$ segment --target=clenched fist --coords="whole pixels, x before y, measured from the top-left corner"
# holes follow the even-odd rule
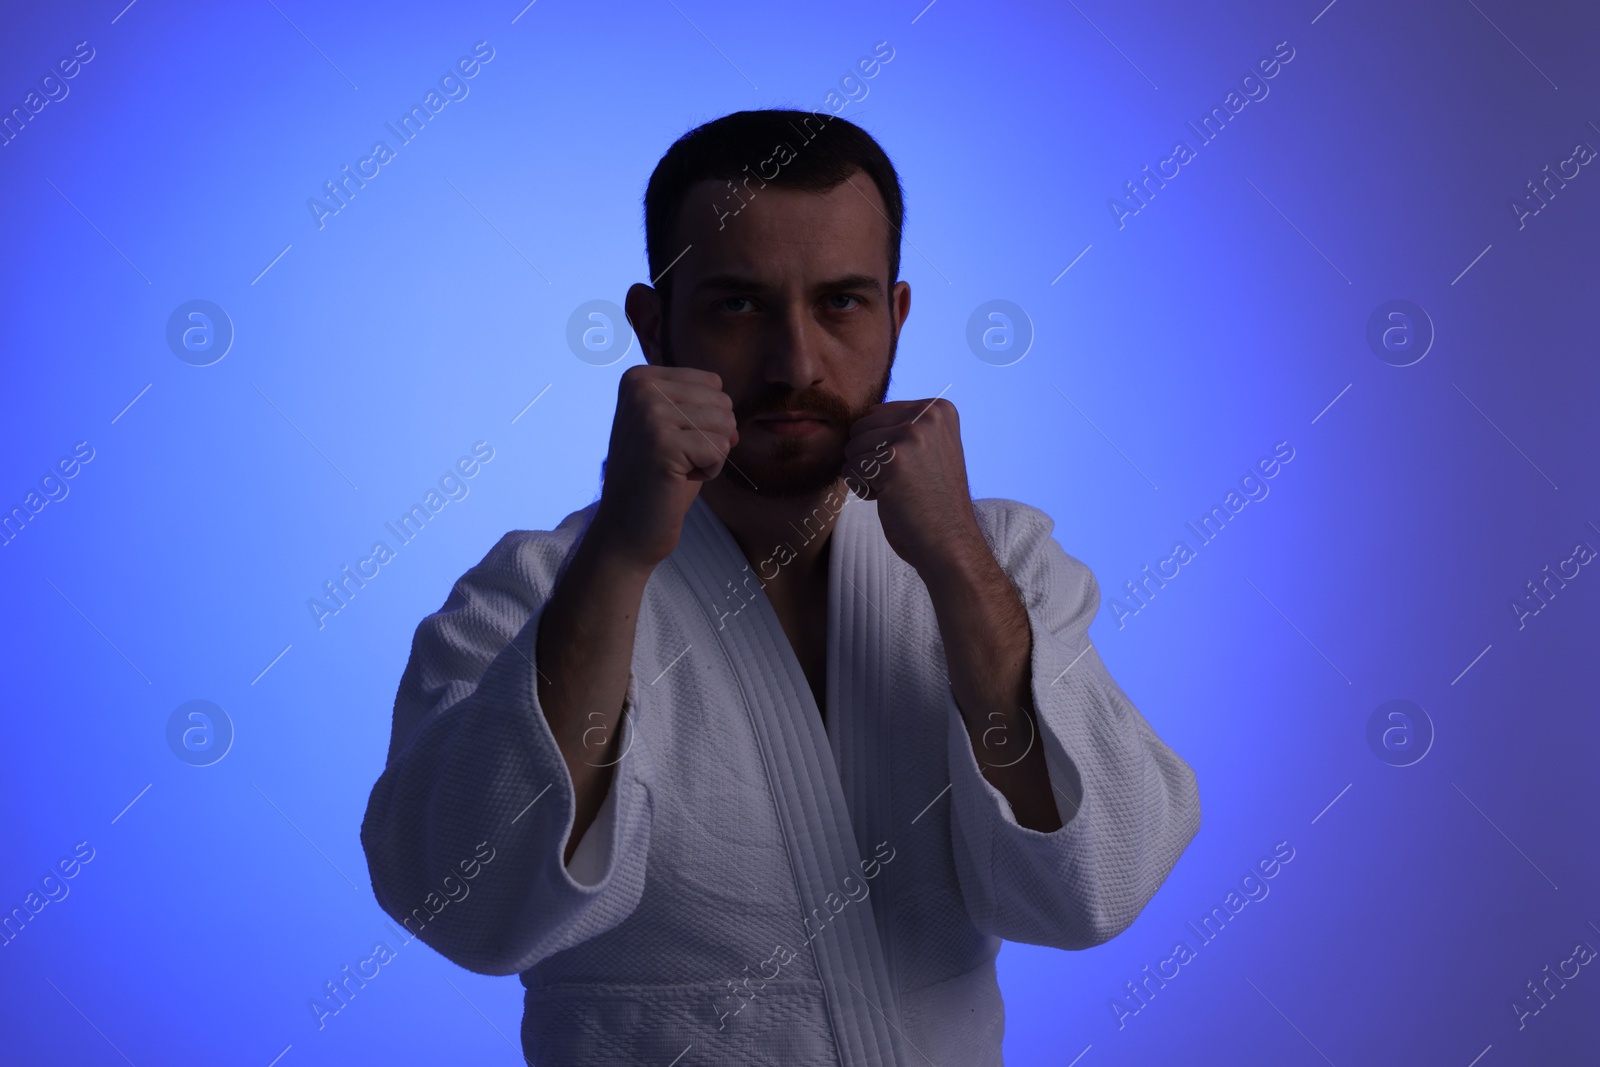
[[[612,552],[640,566],[655,566],[672,553],[680,537],[682,521],[703,483],[719,476],[728,454],[739,438],[731,399],[723,390],[718,374],[691,368],[642,365],[629,368],[621,377],[601,499],[591,531]]]
[[[879,501],[878,516],[890,548],[925,576],[947,568],[963,558],[988,553],[971,503],[956,407],[945,399],[882,402],[853,424],[845,450],[845,471],[856,475],[845,483],[862,497]]]

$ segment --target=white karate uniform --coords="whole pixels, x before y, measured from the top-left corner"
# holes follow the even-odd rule
[[[524,1053],[536,1065],[726,1065],[1000,1065],[1004,1013],[994,965],[1002,938],[1063,949],[1091,948],[1125,930],[1158,888],[1200,825],[1194,771],[1164,744],[1110,676],[1086,635],[1100,600],[1094,576],[1051,538],[1052,520],[1031,506],[996,498],[974,502],[984,535],[1024,600],[1032,631],[1031,690],[1062,827],[1046,834],[1019,826],[1005,798],[984,780],[950,689],[941,637],[924,582],[885,542],[875,503],[848,498],[830,544],[826,722],[770,603],[731,534],[702,499],[690,507],[676,551],[651,574],[640,609],[616,770],[603,807],[569,867],[562,861],[575,816],[572,784],[538,701],[534,663],[541,610],[596,504],[568,516],[555,531],[510,532],[456,584],[443,609],[421,622],[397,696],[388,764],[373,790],[361,832],[378,903],[443,955],[475,973],[521,974],[525,987]]]

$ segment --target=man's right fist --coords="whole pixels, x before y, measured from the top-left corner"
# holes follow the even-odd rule
[[[621,377],[601,499],[591,530],[608,550],[639,566],[653,566],[665,559],[677,546],[683,519],[703,483],[717,477],[738,437],[731,398],[723,392],[718,374],[691,368],[640,365],[629,368]]]

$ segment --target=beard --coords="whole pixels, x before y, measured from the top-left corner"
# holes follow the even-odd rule
[[[881,379],[862,396],[847,398],[820,388],[796,390],[774,385],[734,403],[734,413],[741,438],[728,455],[721,477],[758,496],[777,500],[816,495],[833,485],[843,475],[845,446],[851,426],[887,397],[898,338],[890,334],[887,360]],[[764,415],[801,410],[816,412],[828,420],[825,430],[799,437],[759,435],[767,440],[764,447],[758,447],[756,434],[751,431],[754,419]],[[663,363],[677,367],[668,338],[670,334],[663,323]]]

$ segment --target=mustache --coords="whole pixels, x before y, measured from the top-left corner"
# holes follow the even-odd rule
[[[836,394],[815,388],[800,390],[771,387],[734,405],[734,414],[738,423],[742,425],[752,419],[765,415],[801,410],[817,413],[831,421],[850,424],[865,414],[866,409],[857,410]]]

